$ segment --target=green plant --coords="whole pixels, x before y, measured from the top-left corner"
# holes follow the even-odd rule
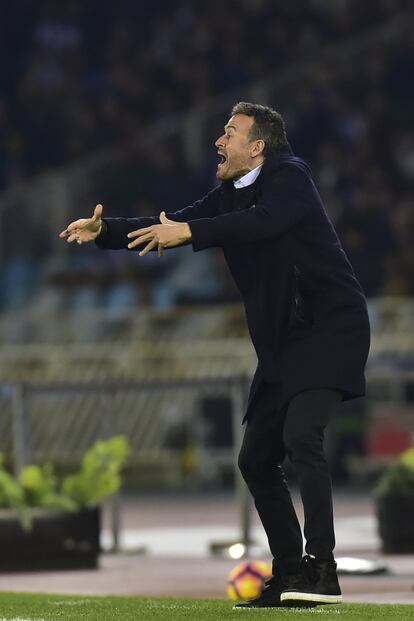
[[[406,495],[414,496],[414,446],[403,452],[394,462],[390,464],[384,473],[379,482],[376,489],[376,494],[379,498],[391,495]]]
[[[51,464],[47,464],[43,466],[30,465],[23,468],[19,477],[19,482],[24,495],[25,504],[29,507],[43,507],[60,508],[66,510],[72,511],[78,508],[73,500],[58,492],[57,489],[58,482]]]
[[[42,466],[30,465],[24,467],[16,479],[5,469],[3,457],[0,453],[0,508],[12,508],[18,512],[22,525],[26,530],[30,529],[31,523],[30,508],[44,507],[69,511],[75,511],[95,506],[116,492],[121,487],[121,478],[120,473],[130,452],[127,439],[122,436],[117,436],[105,441],[97,441],[84,455],[79,472],[68,476],[59,482],[56,476],[52,464],[47,464]]]
[[[62,488],[65,496],[75,502],[78,507],[86,507],[96,505],[104,499],[117,491],[121,485],[120,471],[128,455],[129,451],[127,440],[120,435],[107,441],[98,441],[84,456],[79,472],[66,478],[63,482]]]
[[[14,479],[15,478],[4,469],[4,458],[2,454],[0,454],[0,507],[3,508],[16,508],[24,504],[24,493],[18,481]]]

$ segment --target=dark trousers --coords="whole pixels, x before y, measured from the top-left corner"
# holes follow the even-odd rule
[[[333,516],[331,478],[323,447],[324,430],[341,399],[341,393],[335,390],[321,389],[306,391],[295,396],[283,411],[275,411],[277,384],[262,383],[256,394],[254,407],[246,425],[244,438],[239,457],[239,467],[253,497],[259,515],[267,535],[271,552],[274,558],[273,569],[288,572],[297,571],[302,556],[303,541],[300,527],[281,465],[287,455],[296,472],[304,511],[304,533],[306,541],[305,551],[321,560],[332,560],[335,543]]]

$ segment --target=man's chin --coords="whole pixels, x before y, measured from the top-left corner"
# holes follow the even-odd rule
[[[229,172],[224,170],[220,170],[220,167],[218,167],[216,174],[216,176],[219,180],[224,181],[231,179],[232,177],[231,172],[229,175]]]

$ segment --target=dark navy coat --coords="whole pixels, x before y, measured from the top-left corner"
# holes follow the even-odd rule
[[[321,201],[307,165],[287,148],[267,158],[255,182],[246,188],[235,189],[231,180],[224,182],[200,200],[178,212],[166,214],[173,220],[190,223],[194,252],[213,247],[221,247],[244,302],[248,327],[258,358],[258,365],[250,392],[247,416],[250,412],[255,393],[262,380],[276,384],[281,408],[298,392],[318,388],[329,388],[341,391],[344,401],[365,394],[364,370],[369,350],[370,332],[365,298]],[[127,248],[127,232],[159,222],[158,217],[150,218],[104,218],[105,226],[96,243],[103,248]]]

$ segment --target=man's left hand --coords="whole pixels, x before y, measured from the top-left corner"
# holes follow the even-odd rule
[[[139,256],[143,256],[156,247],[158,247],[158,255],[162,257],[164,248],[174,247],[182,244],[190,240],[192,236],[190,226],[186,223],[175,222],[168,219],[163,211],[159,216],[161,224],[151,226],[133,231],[128,234],[128,238],[136,238],[134,241],[128,244],[128,248],[132,249],[137,246],[148,241],[149,242],[144,249],[139,252]]]

